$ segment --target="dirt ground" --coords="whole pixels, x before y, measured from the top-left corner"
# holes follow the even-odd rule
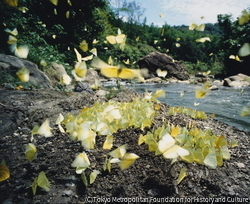
[[[94,94],[59,91],[50,89],[30,90],[12,90],[0,89],[0,160],[4,159],[10,171],[10,178],[0,183],[0,201],[5,204],[14,203],[86,203],[90,202],[97,203],[117,203],[122,201],[127,204],[129,200],[136,202],[144,201],[151,202],[160,201],[156,199],[164,198],[165,203],[172,201],[187,203],[196,202],[204,202],[211,203],[217,201],[250,203],[250,164],[249,160],[250,156],[250,133],[242,131],[211,118],[204,120],[192,119],[198,128],[212,127],[215,135],[224,135],[228,140],[235,139],[239,142],[238,147],[230,148],[231,159],[224,162],[223,166],[212,169],[195,163],[189,164],[181,161],[175,162],[171,169],[170,161],[161,156],[155,156],[154,153],[148,151],[147,145],[137,145],[140,133],[145,133],[153,127],[143,130],[132,128],[118,131],[115,135],[115,146],[122,144],[128,144],[127,152],[133,152],[140,156],[132,166],[125,170],[121,171],[118,166],[114,166],[110,173],[102,170],[105,158],[109,150],[103,150],[102,147],[105,137],[98,137],[95,150],[86,151],[91,162],[91,168],[101,170],[95,182],[86,188],[80,177],[70,165],[77,154],[85,151],[79,142],[71,140],[67,133],[60,133],[57,129],[53,130],[54,136],[47,138],[40,136],[36,136],[33,142],[39,149],[37,157],[34,161],[29,162],[25,159],[24,146],[30,142],[30,132],[34,125],[41,124],[47,117],[54,121],[61,112],[65,116],[67,113],[76,114],[84,107],[89,107],[96,101],[107,101],[106,97],[100,97]],[[182,114],[171,116],[167,114],[168,105],[162,104],[158,115],[154,120],[154,126],[162,125],[162,118],[174,124],[184,127],[191,118]],[[31,186],[34,179],[40,171],[44,171],[51,184],[50,191],[46,192],[38,187],[37,194],[33,197]],[[138,95],[132,91],[127,91],[119,94],[109,100],[130,101]],[[187,175],[178,186],[175,181],[182,167],[186,167],[188,171]]]

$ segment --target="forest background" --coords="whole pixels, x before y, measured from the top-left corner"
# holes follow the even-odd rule
[[[143,57],[153,51],[157,51],[168,54],[176,60],[183,62],[186,67],[189,74],[194,74],[210,70],[212,74],[216,74],[233,75],[239,73],[250,75],[250,56],[239,58],[233,58],[229,56],[237,56],[239,48],[245,43],[250,43],[250,22],[240,25],[238,19],[234,21],[230,14],[218,15],[218,22],[214,24],[209,23],[205,25],[205,31],[190,30],[188,25],[175,26],[171,26],[166,23],[160,27],[153,24],[147,25],[147,16],[144,16],[144,9],[134,1],[121,0],[118,8],[113,8],[108,0],[90,0],[86,1],[78,0],[45,0],[41,1],[23,0],[2,0],[0,3],[1,20],[0,31],[0,53],[7,54],[12,54],[8,40],[11,33],[5,30],[13,31],[16,27],[18,34],[14,33],[18,45],[27,45],[29,48],[29,54],[27,59],[38,64],[42,72],[47,67],[39,62],[57,62],[63,64],[69,74],[76,60],[74,49],[76,47],[82,56],[89,56],[91,48],[96,48],[98,52],[98,57],[105,61],[111,56],[115,59],[115,63],[121,63],[129,59],[130,63],[129,67],[138,68],[136,62]],[[110,35],[117,36],[118,28],[127,36],[125,47],[121,50],[118,44],[111,44],[106,42],[106,36]],[[84,51],[79,48],[80,43],[85,40],[89,48]],[[196,40],[205,37],[209,37],[211,41],[197,42]],[[245,10],[250,13],[250,7]]]

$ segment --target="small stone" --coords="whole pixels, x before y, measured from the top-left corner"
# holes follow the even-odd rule
[[[160,195],[160,193],[159,189],[153,188],[155,189],[152,189],[148,190],[148,195],[154,197],[155,197],[159,195]]]
[[[237,163],[237,166],[240,168],[245,168],[245,167],[244,163]]]
[[[71,190],[63,190],[63,194],[67,196],[69,196],[73,194],[73,191]]]

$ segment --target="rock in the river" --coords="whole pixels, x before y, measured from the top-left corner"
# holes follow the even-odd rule
[[[244,74],[239,73],[239,74],[232,76],[229,77],[224,79],[224,83],[223,84],[224,86],[237,87],[250,86],[250,80],[249,82],[250,77]]]
[[[51,81],[45,73],[38,69],[37,65],[27,60],[21,59],[14,56],[8,55],[0,54],[0,70],[1,76],[5,75],[9,75],[13,77],[17,77],[16,74],[17,71],[24,67],[28,69],[30,72],[30,77],[29,82],[36,86],[39,86],[48,87],[52,85]]]
[[[188,80],[189,78],[189,76],[186,71],[184,66],[179,62],[177,62],[171,57],[166,54],[165,54],[158,52],[152,52],[143,58],[138,61],[140,68],[147,68],[151,73],[155,74],[157,69],[165,70],[169,73],[167,74],[168,78],[170,76],[175,77],[180,80]]]

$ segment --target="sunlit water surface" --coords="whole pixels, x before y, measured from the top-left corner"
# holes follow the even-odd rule
[[[215,114],[215,118],[223,122],[242,130],[246,131],[250,131],[250,116],[245,117],[241,117],[240,113],[243,107],[250,105],[250,88],[244,88],[243,93],[241,89],[234,88],[228,87],[221,87],[217,90],[210,91],[210,94],[204,98],[199,99],[195,98],[195,89],[198,85],[187,84],[175,83],[171,83],[167,84],[147,84],[125,85],[136,90],[136,92],[141,93],[146,91],[151,92],[155,91],[157,89],[161,89],[165,90],[166,94],[166,98],[159,98],[160,101],[171,106],[180,106],[187,107],[192,109],[204,111],[208,114]],[[184,96],[180,97],[180,92],[184,92]],[[193,105],[195,104],[200,104],[197,106]]]

